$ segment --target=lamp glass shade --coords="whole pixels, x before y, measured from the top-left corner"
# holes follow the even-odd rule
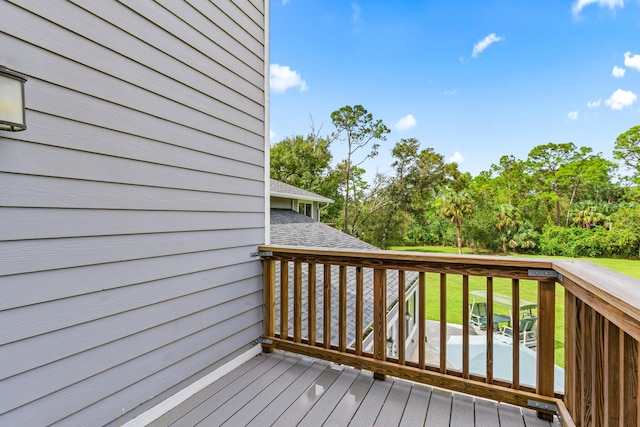
[[[18,131],[26,129],[25,111],[24,104],[24,86],[25,78],[9,71],[0,66],[0,130]]]

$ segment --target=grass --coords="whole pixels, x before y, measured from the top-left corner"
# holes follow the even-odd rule
[[[450,276],[447,281],[447,298],[446,317],[448,323],[462,324],[462,278],[458,276]],[[556,286],[555,322],[555,363],[560,366],[564,366],[564,289],[560,286]],[[426,309],[428,320],[440,321],[440,285],[438,274],[427,274]],[[607,259],[603,258],[580,258],[625,274],[633,277],[640,278],[640,260]],[[537,281],[520,280],[520,299],[537,302]],[[419,246],[417,247],[392,247],[393,250],[415,251],[437,253],[458,253],[457,248],[451,247],[427,246]],[[493,283],[494,293],[511,296],[511,280],[496,278]],[[486,278],[477,276],[469,276],[469,290],[486,289]],[[500,305],[494,305],[494,313],[499,314],[509,314],[508,308]],[[471,254],[471,249],[463,248],[463,254]],[[569,259],[571,258],[552,257],[556,259]],[[534,258],[534,256],[522,256],[525,257]],[[550,257],[535,257],[539,258],[552,258]]]

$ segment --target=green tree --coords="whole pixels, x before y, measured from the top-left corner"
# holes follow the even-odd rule
[[[347,156],[344,162],[344,216],[343,231],[349,234],[349,203],[352,174],[352,169],[359,166],[368,159],[377,156],[379,145],[375,143],[371,145],[371,150],[358,160],[354,160],[354,156],[368,145],[373,139],[382,141],[386,140],[386,135],[391,131],[379,120],[374,120],[372,114],[367,112],[361,105],[343,107],[331,113],[332,124],[336,127],[336,132],[332,138],[339,138],[346,142],[347,146]]]
[[[498,209],[496,227],[500,234],[500,239],[503,253],[507,253],[507,244],[515,233],[519,222],[519,214],[513,206],[509,204],[501,204]]]
[[[335,221],[341,209],[340,176],[337,170],[331,167],[332,155],[330,150],[331,140],[326,138],[322,138],[310,132],[307,136],[297,135],[285,138],[272,146],[270,152],[270,177],[289,184],[324,196],[333,199],[336,203],[329,205],[323,213],[323,220]]]
[[[457,192],[453,191],[449,191],[443,195],[439,201],[439,212],[441,216],[448,219],[451,223],[456,225],[457,233],[458,254],[462,254],[462,235],[461,231],[463,222],[465,218],[472,218],[474,202],[473,201],[468,193],[464,191]]]
[[[621,160],[624,165],[632,170],[636,178],[640,180],[640,126],[636,126],[631,128],[626,132],[618,136],[615,143],[613,154],[615,159]]]
[[[529,152],[527,166],[534,177],[536,177],[539,184],[539,191],[538,196],[549,201],[555,208],[555,219],[558,226],[562,225],[561,204],[561,193],[559,172],[562,167],[573,161],[576,155],[576,147],[574,143],[570,142],[562,144],[550,143],[535,147]]]
[[[611,173],[615,166],[613,163],[603,158],[601,154],[591,155],[592,148],[582,147],[578,150],[574,151],[571,162],[562,165],[557,174],[558,180],[570,193],[567,210],[565,223],[565,227],[569,226],[571,210],[574,203],[579,195],[579,191],[583,189],[593,188],[597,189],[606,187],[611,180]]]

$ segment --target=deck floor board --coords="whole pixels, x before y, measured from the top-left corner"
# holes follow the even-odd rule
[[[374,380],[371,372],[335,365],[328,362],[287,353],[275,352],[257,356],[197,393],[153,422],[151,426],[196,426],[207,427],[224,425],[231,426],[372,426],[420,426],[429,425],[474,426],[554,427],[559,425],[556,419],[553,423],[537,419],[535,411],[455,393],[395,378],[388,378],[384,381]]]

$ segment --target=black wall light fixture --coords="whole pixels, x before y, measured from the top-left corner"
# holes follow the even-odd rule
[[[24,100],[24,84],[27,78],[10,70],[0,64],[0,131],[21,131],[26,129],[25,105]]]

